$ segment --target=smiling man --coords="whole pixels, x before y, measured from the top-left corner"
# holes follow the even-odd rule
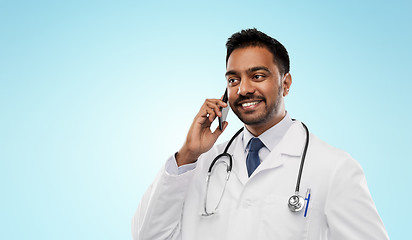
[[[287,95],[292,82],[290,74],[283,69],[280,71],[276,64],[273,54],[266,48],[262,46],[248,46],[250,47],[239,48],[233,51],[228,59],[226,77],[228,82],[229,100],[231,108],[248,129],[254,136],[258,136],[268,129],[280,122],[285,116],[285,110],[283,97]]]
[[[247,29],[232,35],[227,41],[226,74],[229,106],[245,126],[228,142],[214,146],[217,139],[229,124],[224,122],[222,130],[218,128],[213,131],[210,128],[213,121],[222,115],[221,108],[227,107],[226,103],[219,99],[206,99],[189,129],[185,142],[180,150],[169,158],[152,185],[148,189],[140,203],[132,223],[132,232],[134,239],[237,239],[389,239],[370,195],[363,172],[359,164],[346,153],[327,144],[308,132],[305,124],[291,119],[285,108],[284,99],[288,94],[293,80],[289,71],[289,56],[283,45],[276,40],[255,29]]]

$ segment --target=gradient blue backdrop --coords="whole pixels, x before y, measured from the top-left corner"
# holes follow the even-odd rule
[[[392,239],[405,239],[411,226],[410,189],[412,115],[410,95],[412,70],[410,57],[412,53],[411,14],[412,4],[408,1],[275,1],[150,1],[2,1],[0,9],[0,132],[0,239],[130,239],[130,222],[142,195],[165,160],[180,147],[191,122],[205,98],[220,98],[225,86],[225,41],[231,34],[244,28],[255,27],[276,38],[284,44],[290,53],[293,83],[285,105],[291,116],[305,122],[311,131],[327,142],[350,153],[363,166],[374,201]],[[228,129],[218,141],[226,140],[242,125],[231,112]]]

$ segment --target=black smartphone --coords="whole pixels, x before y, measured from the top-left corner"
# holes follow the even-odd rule
[[[220,107],[220,111],[222,112],[222,117],[218,117],[219,125],[220,130],[222,130],[223,126],[223,122],[227,120],[226,119],[229,109],[229,104],[228,106],[224,108]],[[222,99],[223,102],[227,103],[228,102],[227,87],[226,89]]]

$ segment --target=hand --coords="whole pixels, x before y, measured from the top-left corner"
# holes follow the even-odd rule
[[[211,131],[210,126],[217,116],[221,118],[222,114],[219,107],[227,107],[226,103],[219,99],[206,99],[195,118],[189,130],[185,143],[176,156],[177,164],[179,166],[195,162],[201,154],[210,150],[218,138],[225,129],[229,123],[225,122],[224,121],[222,130],[220,130],[218,125],[214,132]]]

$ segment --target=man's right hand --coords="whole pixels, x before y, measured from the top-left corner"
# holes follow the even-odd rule
[[[227,127],[228,123],[224,122],[222,130],[220,130],[218,125],[214,132],[211,131],[210,127],[212,123],[216,118],[222,116],[220,109],[220,107],[227,107],[226,103],[219,99],[206,99],[200,110],[196,116],[191,126],[187,135],[186,140],[183,146],[179,151],[176,156],[177,164],[179,166],[195,162],[201,154],[210,150],[226,127]]]

